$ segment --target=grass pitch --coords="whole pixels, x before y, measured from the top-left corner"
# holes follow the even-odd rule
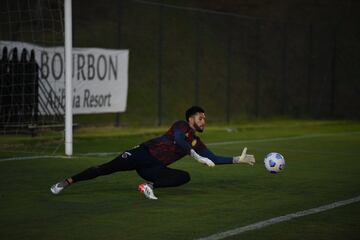
[[[163,132],[166,128],[154,129],[113,129],[109,128],[81,129],[75,133],[75,157],[66,159],[60,158],[0,161],[0,217],[0,239],[195,239],[268,219],[354,197],[360,196],[360,122],[321,121],[270,121],[227,127],[210,127],[200,136],[212,151],[220,155],[239,155],[243,147],[247,146],[249,152],[255,154],[257,162],[254,167],[243,165],[225,165],[208,168],[187,157],[175,163],[170,167],[186,170],[191,174],[192,182],[180,187],[155,190],[159,200],[151,201],[146,199],[135,190],[141,181],[135,172],[126,172],[118,173],[73,185],[57,196],[52,195],[49,190],[50,185],[59,180],[91,166],[111,160],[116,154]],[[344,207],[274,225],[229,238],[235,239],[360,239],[360,203],[355,203]],[[272,151],[282,152],[286,160],[286,167],[283,173],[272,175],[263,168],[263,158],[265,154]],[[82,155],[91,152],[103,152],[114,153],[103,157]],[[0,153],[2,158],[7,157],[8,153]],[[7,142],[3,137],[0,142]]]

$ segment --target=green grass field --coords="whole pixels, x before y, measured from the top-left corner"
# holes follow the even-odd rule
[[[136,189],[141,180],[134,172],[119,173],[74,185],[57,196],[52,195],[49,190],[50,185],[63,178],[78,172],[90,166],[102,163],[112,159],[116,154],[104,157],[91,157],[80,154],[90,152],[120,152],[164,131],[166,128],[154,129],[118,129],[106,128],[80,129],[75,132],[75,156],[71,158],[59,158],[0,161],[0,239],[167,239],[194,239],[247,225],[275,217],[359,196],[360,192],[360,123],[344,121],[285,121],[278,121],[247,123],[230,127],[220,126],[214,127],[210,126],[201,137],[215,153],[222,155],[238,155],[246,145],[249,152],[254,153],[257,160],[256,166],[235,165],[219,166],[208,168],[187,157],[170,166],[190,172],[192,179],[190,183],[181,187],[155,190],[159,200],[151,201],[144,198]],[[237,239],[360,239],[360,203],[355,203],[343,207],[277,224],[228,238]],[[283,173],[274,175],[267,172],[263,166],[263,156],[270,151],[277,151],[285,156],[287,165]],[[10,136],[9,140],[1,136],[0,143],[21,141],[26,142],[23,138]],[[10,154],[1,150],[0,157],[4,159]],[[46,137],[40,141],[46,142]]]

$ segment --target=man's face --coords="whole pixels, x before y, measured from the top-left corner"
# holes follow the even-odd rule
[[[205,120],[206,118],[204,113],[196,113],[196,114],[189,118],[189,122],[190,126],[195,129],[195,130],[199,132],[203,132],[205,127]]]

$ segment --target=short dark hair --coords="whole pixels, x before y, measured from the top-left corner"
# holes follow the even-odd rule
[[[197,113],[205,113],[205,111],[203,110],[204,109],[198,106],[193,106],[188,109],[187,110],[185,113],[185,117],[187,122],[189,118],[190,117],[196,114]]]

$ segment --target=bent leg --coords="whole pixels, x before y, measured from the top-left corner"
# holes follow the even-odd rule
[[[174,187],[179,186],[185,184],[190,181],[190,176],[188,172],[182,170],[174,169],[169,168],[165,166],[157,166],[149,168],[139,169],[136,170],[139,175],[146,180],[152,182],[154,188],[169,187]]]

